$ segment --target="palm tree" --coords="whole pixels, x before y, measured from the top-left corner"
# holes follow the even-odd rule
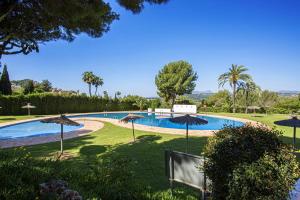
[[[148,99],[144,98],[140,97],[141,98],[136,99],[136,101],[133,105],[137,106],[137,108],[138,106],[141,112],[145,106],[146,106],[148,101],[146,100]]]
[[[250,97],[251,97],[250,95],[256,92],[257,92],[257,95],[260,90],[259,86],[258,86],[252,81],[246,81],[248,82],[243,82],[239,85],[238,90],[242,92],[245,98],[245,111],[246,115],[248,112],[248,108],[250,105],[250,99],[251,101]]]
[[[87,72],[84,72],[82,76],[83,76],[82,79],[84,82],[88,84],[89,90],[89,95],[92,96],[91,91],[91,86],[95,78],[95,74],[94,76],[93,72],[89,71],[85,71]]]
[[[103,85],[104,83],[102,78],[101,77],[95,76],[93,80],[92,85],[96,86],[95,87],[95,96],[96,96],[98,88],[98,87]]]
[[[252,81],[252,77],[248,74],[244,73],[249,70],[245,67],[241,65],[240,66],[232,64],[231,69],[230,67],[229,72],[227,72],[219,76],[218,80],[219,84],[219,87],[224,86],[228,82],[233,89],[233,97],[232,95],[233,103],[233,113],[237,112],[236,111],[236,96],[237,88],[241,83],[245,82]]]

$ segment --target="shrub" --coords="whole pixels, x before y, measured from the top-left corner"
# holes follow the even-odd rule
[[[84,95],[61,95],[49,93],[39,93],[34,94],[25,95],[7,96],[0,96],[0,105],[2,108],[0,111],[2,115],[19,115],[26,114],[28,110],[20,108],[28,102],[37,107],[30,112],[33,114],[50,114],[71,113],[94,112],[109,111],[130,110],[134,110],[139,109],[133,105],[135,101],[131,101],[129,100],[125,101],[121,101],[110,99],[106,99],[99,97],[88,97]]]
[[[241,127],[226,127],[222,130],[216,133],[215,137],[210,138],[207,145],[206,145],[204,153],[207,159],[203,168],[212,182],[213,199],[225,199],[231,197],[230,192],[236,191],[233,179],[240,175],[247,176],[242,169],[249,166],[256,167],[254,163],[258,162],[267,155],[272,155],[276,164],[281,167],[285,167],[293,173],[285,173],[287,180],[284,191],[288,190],[292,186],[295,175],[299,175],[298,170],[298,166],[295,161],[295,158],[287,152],[287,148],[279,138],[281,132],[275,130],[271,130],[264,126],[256,127],[248,125]],[[270,183],[274,183],[277,181],[274,177],[279,176],[278,171],[275,171],[267,167],[265,173],[277,173],[272,178],[274,179],[269,179]],[[240,192],[244,190],[249,190],[251,192],[256,189],[250,185],[250,181],[248,185],[241,185]],[[285,163],[280,160],[284,154],[286,158],[290,158],[290,162]],[[257,180],[262,179],[261,174],[257,174],[250,174]],[[267,186],[260,183],[260,188],[264,188]],[[269,190],[274,193],[278,191]],[[275,185],[273,189],[276,189]],[[295,165],[290,165],[291,163]]]
[[[250,164],[243,164],[233,171],[232,177],[229,183],[229,195],[227,199],[237,199],[235,200],[244,199],[267,200],[280,200],[288,198],[288,194],[292,187],[291,183],[293,183],[296,178],[299,178],[299,170],[297,162],[292,154],[286,150],[282,150],[278,155],[270,154],[266,154],[258,160]]]

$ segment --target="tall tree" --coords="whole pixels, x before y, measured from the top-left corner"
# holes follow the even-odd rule
[[[137,108],[138,106],[141,112],[145,107],[145,105],[146,107],[148,102],[147,99],[143,97],[139,97],[139,99],[138,97],[133,105],[137,106]]]
[[[175,100],[178,95],[191,94],[194,89],[196,85],[195,81],[196,81],[198,77],[197,73],[193,71],[192,65],[185,61],[178,61],[176,62],[172,62],[164,66],[162,70],[161,69],[155,79],[155,81],[158,91],[158,95],[161,97],[172,106],[174,105]]]
[[[91,87],[91,86],[93,83],[95,79],[95,75],[92,73],[94,72],[88,71],[84,72],[83,75],[82,80],[86,83],[88,84],[90,98],[92,96]]]
[[[115,94],[115,99],[117,99],[121,96],[121,92],[119,91],[118,90]]]
[[[50,92],[52,89],[52,85],[50,81],[48,80],[42,80],[41,84],[40,82],[41,87],[44,92]]]
[[[259,86],[258,86],[252,81],[246,81],[248,82],[243,82],[239,85],[238,90],[239,91],[241,91],[243,93],[245,105],[245,112],[247,115],[248,111],[248,108],[252,102],[250,101],[254,98],[251,98],[255,93],[258,94],[260,90]]]
[[[34,87],[34,81],[32,80],[27,80],[27,81],[24,85],[24,94],[28,94],[33,93],[35,88]]]
[[[5,63],[1,77],[0,84],[1,89],[1,93],[4,95],[11,95],[12,93],[11,83],[9,78],[9,74],[7,70],[7,66]]]
[[[115,20],[119,19],[119,15],[113,11],[110,5],[104,0],[67,0],[63,1],[59,0],[2,0],[0,3],[0,60],[2,55],[8,55],[22,53],[27,54],[33,51],[39,52],[39,45],[44,42],[53,41],[61,39],[69,42],[73,41],[75,37],[81,33],[86,33],[88,36],[97,38],[100,37],[109,30],[111,23]],[[119,5],[135,13],[139,13],[143,8],[145,3],[156,4],[166,3],[169,0],[118,0]]]
[[[232,96],[233,102],[233,113],[237,112],[236,111],[236,97],[237,87],[243,83],[244,82],[248,82],[252,80],[252,77],[248,74],[244,72],[248,71],[249,70],[245,67],[241,65],[240,66],[232,64],[231,68],[229,68],[229,71],[219,76],[218,80],[219,84],[219,87],[223,86],[227,83],[229,83],[233,90]]]
[[[274,106],[279,100],[279,97],[277,93],[275,92],[270,91],[266,90],[262,91],[259,97],[259,104],[266,112],[266,114],[269,108]]]
[[[98,87],[103,85],[104,83],[102,78],[98,76],[95,76],[93,80],[92,85],[95,86],[95,96],[96,96],[98,88]]]

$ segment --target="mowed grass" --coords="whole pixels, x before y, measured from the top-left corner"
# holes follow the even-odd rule
[[[165,176],[164,157],[164,152],[168,149],[180,151],[185,151],[186,144],[185,135],[175,135],[161,134],[136,130],[137,141],[133,143],[132,130],[116,126],[110,123],[106,123],[102,129],[88,135],[64,141],[64,148],[66,153],[74,155],[67,161],[70,163],[70,167],[80,167],[84,169],[86,167],[96,159],[100,157],[106,158],[109,156],[119,156],[130,159],[134,164],[134,172],[136,177],[136,181],[142,185],[150,188],[154,193],[163,195],[169,192],[169,183],[167,177]],[[54,156],[60,149],[60,142],[52,142],[54,143],[43,144],[26,147],[27,151],[31,153],[35,157],[49,158]],[[207,141],[207,137],[190,137],[189,142],[189,152],[196,155],[200,155]],[[190,196],[188,199],[197,199],[197,191],[196,193],[178,184],[178,195],[182,195],[185,199]]]
[[[292,144],[293,140],[293,129],[292,127],[278,126],[273,123],[276,121],[287,119],[289,119],[291,115],[277,114],[267,114],[269,115],[263,114],[256,114],[250,113],[252,114],[238,113],[202,113],[205,114],[216,115],[234,117],[247,119],[259,122],[264,124],[272,128],[282,131],[283,134],[281,138],[285,143]],[[298,127],[298,133],[296,142],[296,146],[299,150],[300,146],[300,130]]]
[[[73,155],[68,161],[72,167],[76,167],[85,168],[96,159],[114,155],[129,158],[135,163],[134,173],[135,173],[138,183],[150,187],[156,194],[164,194],[169,192],[169,182],[165,176],[164,159],[164,150],[169,149],[180,151],[185,151],[185,135],[179,135],[162,134],[142,131],[135,131],[138,141],[133,144],[132,131],[133,130],[116,126],[106,122],[104,128],[86,136],[64,141],[64,147],[66,152]],[[218,115],[249,119],[263,123],[271,127],[275,128],[274,121],[288,118],[288,115],[276,115],[251,114],[213,113],[207,113]],[[54,156],[59,150],[60,146],[59,142],[31,146],[25,148],[35,157],[48,158]],[[207,137],[190,137],[189,142],[189,152],[196,155],[200,155],[207,141]],[[292,144],[292,128],[276,126],[277,129],[283,132],[282,140],[287,143]],[[185,199],[196,199],[196,193],[183,187],[178,185],[180,189],[178,195],[182,195]],[[11,116],[11,118],[20,119],[26,119],[28,116]],[[297,147],[300,148],[300,140],[298,135]],[[30,116],[33,118],[37,116]]]
[[[29,115],[31,116],[25,115],[21,115],[17,116],[0,116],[0,124],[6,122],[11,122],[20,120],[31,119],[37,118],[39,117],[43,117],[43,115]]]

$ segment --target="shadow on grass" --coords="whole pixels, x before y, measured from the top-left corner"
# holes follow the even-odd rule
[[[0,121],[5,121],[12,120],[16,120],[16,118],[8,117],[6,118],[0,118]]]

